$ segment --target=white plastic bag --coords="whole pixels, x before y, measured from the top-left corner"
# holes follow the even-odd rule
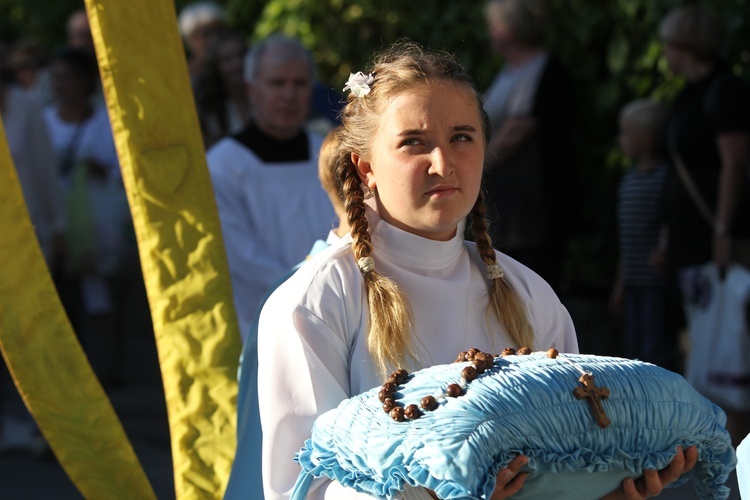
[[[750,411],[750,334],[746,309],[750,300],[750,270],[734,263],[729,267],[723,280],[720,279],[718,268],[712,263],[683,269],[680,274],[680,284],[689,331],[690,353],[687,360],[685,377],[696,390],[715,403],[725,408],[740,411]]]

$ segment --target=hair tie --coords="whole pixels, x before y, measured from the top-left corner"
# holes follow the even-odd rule
[[[488,273],[487,275],[488,279],[493,280],[500,279],[504,279],[504,273],[500,265],[496,264],[491,264],[493,265],[488,265]]]
[[[359,259],[357,263],[360,270],[363,275],[365,275],[370,272],[374,271],[374,259],[369,256],[367,257],[363,257]]]

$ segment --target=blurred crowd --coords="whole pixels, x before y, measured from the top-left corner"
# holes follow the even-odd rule
[[[139,267],[135,237],[100,81],[96,57],[86,13],[82,10],[71,14],[66,23],[66,44],[52,51],[28,36],[0,47],[0,109],[10,151],[39,244],[67,315],[97,375],[106,389],[119,384],[125,317],[132,314],[131,307],[144,293]],[[24,421],[32,439],[21,442],[43,456],[50,451],[29,417]],[[18,442],[18,436],[9,436],[4,427],[0,449],[9,441]],[[7,375],[2,384],[7,387]]]
[[[72,12],[66,20],[66,41],[61,47],[46,47],[30,36],[0,41],[0,111],[11,154],[40,247],[68,318],[99,380],[107,391],[123,383],[122,363],[123,343],[133,315],[150,320],[135,235],[106,106],[92,35],[85,9]],[[279,138],[269,161],[301,161],[300,166],[316,165],[300,190],[305,191],[312,185],[317,189],[308,207],[321,213],[306,233],[326,232],[336,218],[317,180],[317,150],[322,136],[335,125],[339,96],[316,81],[312,59],[300,78],[275,93],[278,81],[254,85],[255,93],[249,91],[248,80],[254,78],[245,71],[249,36],[231,29],[223,8],[209,1],[190,4],[179,13],[178,28],[183,40],[203,144],[207,153],[224,138],[254,136],[245,130],[251,121],[251,95],[259,104],[259,130],[270,132],[255,139]],[[281,137],[263,125],[275,122],[273,106],[287,99],[288,88],[293,95],[291,131],[304,130],[305,147],[301,150],[287,149]],[[30,418],[24,418],[30,438],[19,442],[41,456],[49,451]],[[309,242],[300,241],[298,250],[270,267],[285,271],[305,256]],[[18,436],[7,436],[7,426],[0,425],[0,450],[19,443]],[[238,246],[246,244],[248,231],[237,232]],[[293,57],[302,47],[282,41]],[[267,272],[260,286],[270,285],[277,276]],[[9,377],[4,367],[3,387],[9,388]],[[8,418],[0,401],[0,422]],[[299,152],[299,158],[283,156],[288,152]],[[311,218],[298,217],[302,228]],[[257,213],[258,220],[266,217],[266,213]]]

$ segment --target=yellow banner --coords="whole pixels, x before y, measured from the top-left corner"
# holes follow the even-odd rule
[[[85,0],[101,72],[103,87],[134,223],[159,354],[170,425],[177,498],[221,497],[227,484],[236,445],[235,431],[238,359],[241,348],[220,227],[188,75],[187,67],[172,0]]]
[[[154,492],[108,399],[93,372],[62,307],[35,235],[8,147],[4,129],[0,121],[0,255],[0,348],[21,396],[63,468],[85,498],[155,498]]]

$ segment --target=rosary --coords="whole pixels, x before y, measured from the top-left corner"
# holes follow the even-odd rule
[[[400,369],[391,374],[389,378],[382,386],[378,396],[384,410],[394,421],[401,422],[418,419],[423,415],[423,411],[432,411],[438,408],[439,400],[447,398],[457,398],[463,395],[469,383],[494,366],[494,358],[501,356],[518,355],[529,355],[532,351],[527,347],[522,347],[517,351],[512,348],[506,348],[501,355],[492,355],[473,348],[460,353],[454,362],[472,362],[462,370],[460,383],[449,384],[443,393],[436,395],[428,395],[422,398],[419,405],[413,404],[404,407],[398,403],[395,395],[399,387],[407,383],[411,376],[406,370]],[[581,385],[573,390],[573,394],[576,399],[586,399],[588,403],[595,421],[599,427],[606,428],[611,422],[606,414],[601,401],[609,397],[611,391],[606,387],[597,387],[592,373],[585,371],[564,356],[560,357],[574,365],[582,374],[578,380]],[[559,357],[559,352],[552,348],[547,351],[547,356],[553,359]]]

